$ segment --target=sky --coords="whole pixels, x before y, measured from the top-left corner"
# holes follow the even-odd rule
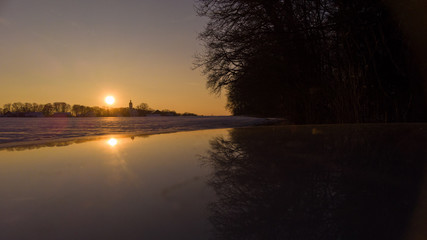
[[[213,95],[206,88],[206,76],[202,75],[201,69],[193,70],[194,55],[202,50],[201,41],[196,38],[206,25],[206,19],[197,16],[194,7],[194,0],[40,0],[0,0],[0,107],[7,103],[16,102],[34,102],[38,103],[61,102],[91,106],[105,106],[104,98],[109,94],[117,98],[114,107],[126,107],[131,99],[135,106],[143,102],[155,109],[168,109],[180,112],[191,112],[203,115],[227,115],[231,114],[225,109],[226,97]]]

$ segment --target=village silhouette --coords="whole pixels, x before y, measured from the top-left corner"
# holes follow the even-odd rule
[[[25,103],[17,102],[5,104],[0,109],[0,117],[26,117],[30,118],[53,117],[57,117],[61,118],[68,117],[133,117],[156,116],[197,116],[196,114],[187,112],[183,113],[177,113],[176,111],[167,109],[161,110],[156,110],[151,108],[145,103],[141,103],[134,107],[132,100],[130,100],[127,108],[123,107],[116,108],[110,107],[103,107],[95,106],[93,107],[75,104],[71,106],[65,102],[57,102],[44,104],[30,103]]]

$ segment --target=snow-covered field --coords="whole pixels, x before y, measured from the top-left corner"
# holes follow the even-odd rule
[[[14,143],[40,141],[46,141],[82,137],[97,136],[111,134],[149,134],[206,129],[219,128],[229,128],[256,125],[268,123],[270,120],[260,118],[225,116],[217,117],[150,117],[118,118],[114,117],[108,118],[0,118],[0,147],[7,145],[9,146]]]

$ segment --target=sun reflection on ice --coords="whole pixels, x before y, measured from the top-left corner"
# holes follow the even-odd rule
[[[118,142],[119,141],[115,138],[110,138],[107,142],[107,144],[111,146],[112,147],[116,146]]]

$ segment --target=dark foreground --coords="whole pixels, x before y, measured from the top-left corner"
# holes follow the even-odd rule
[[[295,239],[425,239],[427,226],[427,187],[425,162],[427,158],[427,124],[392,124],[382,125],[275,126],[212,130],[156,135],[145,137],[104,139],[75,144],[69,141],[62,147],[43,147],[27,151],[25,147],[9,148],[0,152],[0,239]]]

